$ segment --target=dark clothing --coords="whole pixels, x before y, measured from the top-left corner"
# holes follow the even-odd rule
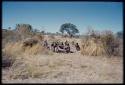
[[[65,44],[65,49],[66,53],[69,53],[70,51],[70,47],[68,43],[66,46]]]
[[[48,42],[46,41],[44,41],[44,47],[48,47]]]
[[[77,51],[80,51],[80,45],[79,47],[78,42],[75,46]]]

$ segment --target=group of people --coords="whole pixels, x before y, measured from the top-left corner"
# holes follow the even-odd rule
[[[54,52],[61,53],[59,52],[67,53],[71,53],[72,52],[71,49],[70,45],[68,41],[62,42],[53,42],[49,45],[48,41],[46,39],[44,42],[44,47],[46,47],[48,49],[53,51]],[[79,51],[80,51],[80,47],[78,43],[74,43],[76,44],[72,43],[72,45],[74,45],[76,50]]]

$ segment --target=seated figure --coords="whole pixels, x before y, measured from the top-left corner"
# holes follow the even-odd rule
[[[77,51],[80,51],[80,47],[77,42],[75,46]]]
[[[60,46],[59,44],[58,47],[58,52],[64,52],[65,51],[63,41]]]
[[[65,52],[68,53],[70,52],[70,47],[68,43],[66,46],[65,44]]]

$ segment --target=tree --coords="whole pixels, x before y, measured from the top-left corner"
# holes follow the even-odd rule
[[[43,31],[41,31],[42,34],[46,34],[45,33],[44,29]]]
[[[56,32],[56,35],[59,35],[59,32]]]
[[[25,33],[32,32],[32,26],[29,24],[16,24],[16,31],[17,31],[21,33]]]
[[[35,34],[36,33],[40,31],[38,29],[34,29]]]
[[[18,33],[21,37],[21,39],[28,38],[26,37],[32,36],[32,32],[33,30],[31,25],[29,24],[16,24],[16,28],[15,31],[18,32]]]
[[[8,27],[8,30],[11,30],[11,27]]]
[[[76,36],[74,35],[77,33],[79,33],[79,31],[75,25],[70,23],[64,23],[66,24],[62,24],[60,28],[60,31],[63,35],[65,30],[67,33],[67,35],[68,33],[70,37]]]
[[[116,33],[116,34],[118,38],[123,38],[123,33],[124,32],[120,31]]]

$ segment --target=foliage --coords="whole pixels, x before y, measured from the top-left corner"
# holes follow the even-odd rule
[[[21,33],[25,33],[32,32],[32,26],[29,24],[16,24],[16,31],[17,31]]]
[[[120,31],[116,33],[116,34],[118,38],[123,38],[123,33],[124,32]]]
[[[65,30],[70,36],[71,38],[73,36],[77,33],[79,33],[79,31],[75,25],[70,23],[64,23],[66,24],[62,24],[60,30],[60,32],[63,34]]]
[[[16,24],[16,29],[15,30],[21,37],[21,39],[26,39],[24,38],[30,37],[34,35],[32,26],[29,24]]]

